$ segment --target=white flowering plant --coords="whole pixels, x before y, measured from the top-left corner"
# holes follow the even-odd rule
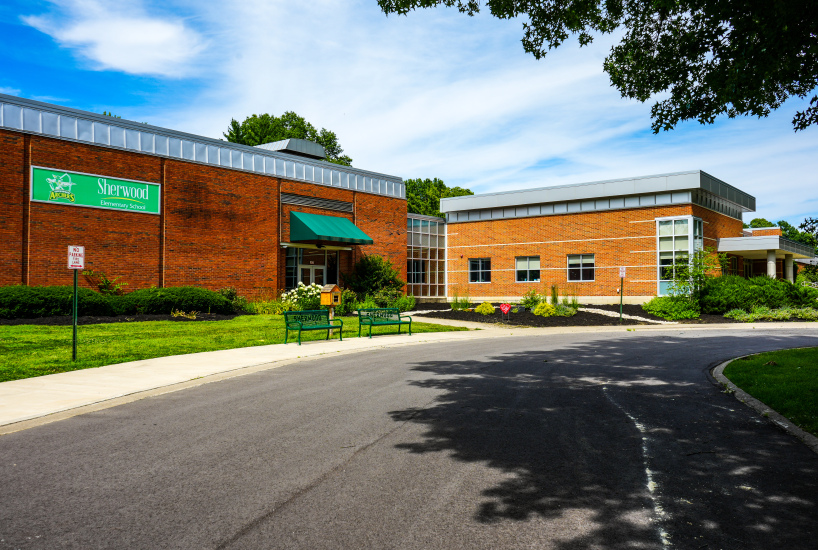
[[[319,309],[322,286],[315,283],[308,285],[304,285],[303,282],[299,282],[297,287],[289,291],[282,294],[280,298],[281,301],[290,304],[293,310],[312,310]]]

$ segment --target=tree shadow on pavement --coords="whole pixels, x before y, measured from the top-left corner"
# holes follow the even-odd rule
[[[747,408],[708,380],[706,371],[715,361],[754,351],[810,345],[806,337],[762,336],[751,339],[729,336],[703,337],[631,336],[549,348],[546,338],[524,340],[526,351],[481,357],[477,360],[443,360],[420,363],[413,368],[430,376],[409,383],[443,393],[427,408],[392,411],[393,420],[424,425],[423,439],[397,446],[414,454],[446,452],[454,460],[485,465],[502,478],[481,489],[482,501],[475,504],[475,521],[485,524],[539,519],[556,526],[555,549],[595,548],[815,548],[818,525],[818,455]]]

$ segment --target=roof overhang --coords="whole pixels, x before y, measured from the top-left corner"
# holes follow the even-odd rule
[[[795,259],[807,259],[815,257],[815,251],[809,246],[775,235],[767,236],[724,238],[718,240],[718,252],[734,254],[750,259],[766,259],[768,251],[774,250],[777,258],[783,258],[787,255],[791,255]]]
[[[700,190],[708,192],[733,205],[737,209],[743,212],[755,211],[756,202],[754,197],[700,170],[694,171],[574,184],[514,191],[446,198],[440,199],[440,209],[443,213],[459,211],[571,201],[577,201],[662,193],[676,193]]]
[[[290,211],[290,242],[333,242],[355,244],[374,244],[374,240],[346,218]]]

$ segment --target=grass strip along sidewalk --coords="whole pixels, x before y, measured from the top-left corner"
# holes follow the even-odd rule
[[[283,315],[243,315],[230,320],[185,322],[165,321],[81,325],[78,330],[78,361],[71,362],[72,326],[36,326],[32,325],[0,326],[0,382],[125,362],[167,356],[283,343],[285,332]],[[413,333],[458,331],[466,328],[417,322],[412,325]],[[358,319],[354,317],[344,317],[343,338],[357,337]],[[323,331],[302,332],[302,341],[321,340],[327,336]],[[395,327],[375,327],[372,334],[397,333]],[[337,332],[332,337],[338,339]]]
[[[762,353],[733,361],[724,370],[723,374],[741,389],[790,420],[805,431],[818,435],[818,347]]]

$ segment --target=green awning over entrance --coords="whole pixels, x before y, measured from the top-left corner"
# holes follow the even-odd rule
[[[373,240],[349,220],[345,218],[290,211],[290,241],[294,242],[319,240],[324,241],[358,244],[374,244]]]

